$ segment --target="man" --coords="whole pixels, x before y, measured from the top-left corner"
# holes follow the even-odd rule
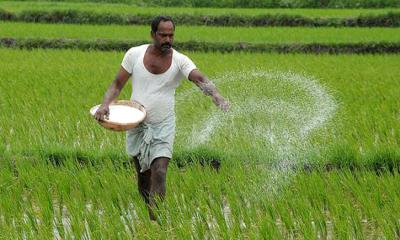
[[[228,111],[230,105],[219,93],[213,83],[197,69],[194,63],[186,56],[178,52],[172,48],[175,28],[174,22],[170,17],[158,16],[153,21],[151,25],[152,43],[130,48],[124,56],[119,72],[106,93],[102,104],[95,114],[95,118],[99,121],[103,121],[105,116],[109,115],[109,105],[118,95],[130,76],[132,76],[132,94],[131,99],[140,103],[145,107],[147,114],[146,119],[138,127],[126,132],[126,150],[135,166],[138,177],[138,189],[149,209],[150,219],[155,220],[152,209],[155,205],[155,198],[163,199],[166,191],[166,175],[168,164],[171,158],[175,133],[175,121],[174,100],[175,90],[184,76],[197,85],[207,96],[211,96],[214,103],[223,111]]]

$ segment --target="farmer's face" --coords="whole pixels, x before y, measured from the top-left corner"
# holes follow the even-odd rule
[[[153,44],[159,49],[164,52],[168,51],[172,46],[173,42],[174,34],[174,26],[172,22],[170,21],[161,21],[158,26],[157,32],[153,33],[152,31],[151,35],[153,40]]]

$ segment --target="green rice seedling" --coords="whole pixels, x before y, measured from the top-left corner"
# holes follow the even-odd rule
[[[270,8],[265,9],[259,8],[248,9],[244,8],[226,8],[222,9],[218,8],[201,8],[167,7],[143,7],[124,4],[113,3],[111,4],[107,3],[75,2],[48,2],[42,1],[32,2],[2,1],[0,4],[0,8],[9,11],[19,13],[28,10],[46,11],[63,10],[72,10],[87,11],[99,13],[138,14],[184,14],[182,13],[193,15],[212,15],[233,14],[250,16],[254,16],[264,14],[286,14],[301,15],[317,17],[324,17],[328,16],[337,17],[345,17],[370,14],[381,14],[390,11],[399,11],[395,8],[379,8],[375,9],[371,8],[364,9],[360,8],[350,9],[308,9],[282,8],[278,9]]]
[[[57,10],[74,10],[87,11],[99,13],[137,14],[165,14],[170,15],[179,14],[202,15],[212,15],[233,14],[251,16],[266,14],[286,14],[301,15],[317,17],[324,17],[328,16],[337,17],[344,17],[371,14],[381,14],[390,11],[398,11],[397,8],[375,8],[332,9],[324,9],[278,8],[268,8],[264,9],[256,8],[251,9],[241,8],[200,8],[178,7],[145,7],[116,3],[112,3],[72,2],[58,2],[36,1],[32,2],[6,1],[0,1],[0,8],[17,13],[28,10],[46,11]]]
[[[222,43],[272,43],[276,44],[305,43],[349,43],[372,42],[399,42],[400,36],[398,28],[380,28],[376,27],[366,28],[353,28],[345,27],[339,28],[321,27],[317,28],[307,27],[225,27],[200,26],[180,26],[176,28],[175,37],[177,41],[182,42],[194,41],[199,42]],[[2,22],[0,25],[0,37],[25,38],[70,39],[91,40],[106,41],[104,40],[139,41],[150,41],[149,31],[151,27],[147,26],[92,25],[76,24],[55,24],[33,23],[9,22]]]

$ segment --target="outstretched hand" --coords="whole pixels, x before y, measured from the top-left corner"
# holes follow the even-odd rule
[[[213,100],[216,106],[220,108],[222,111],[227,112],[229,111],[230,107],[230,103],[221,96],[215,96],[214,95]]]
[[[199,70],[195,69],[190,72],[188,79],[196,84],[203,92],[206,96],[211,96],[215,105],[225,112],[228,112],[230,108],[230,103],[221,96],[218,91],[215,85],[205,76],[199,71]]]

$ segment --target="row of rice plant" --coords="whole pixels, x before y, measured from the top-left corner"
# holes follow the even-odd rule
[[[294,28],[286,27],[255,27],[251,28],[239,27],[215,27],[193,26],[177,26],[175,36],[176,40],[182,42],[187,41],[214,42],[235,43],[239,42],[256,43],[346,43],[373,42],[400,42],[400,28],[314,28],[298,27]],[[150,40],[150,26],[129,26],[107,25],[100,26],[73,24],[53,24],[0,22],[0,37],[27,38],[68,38],[86,40],[104,39],[121,40]]]
[[[178,14],[207,15],[221,15],[230,14],[252,16],[266,14],[289,14],[316,17],[347,17],[371,14],[383,14],[389,12],[398,12],[398,8],[379,8],[375,9],[371,8],[361,9],[363,8],[353,9],[298,9],[294,8],[274,9],[267,9],[225,8],[205,8],[171,7],[143,7],[118,3],[111,4],[107,3],[79,2],[59,2],[37,1],[0,1],[0,8],[12,12],[21,13],[19,12],[30,10],[46,11],[57,10],[72,10],[87,11],[101,13],[136,14],[142,14],[146,15],[153,14],[165,14],[169,15]]]

